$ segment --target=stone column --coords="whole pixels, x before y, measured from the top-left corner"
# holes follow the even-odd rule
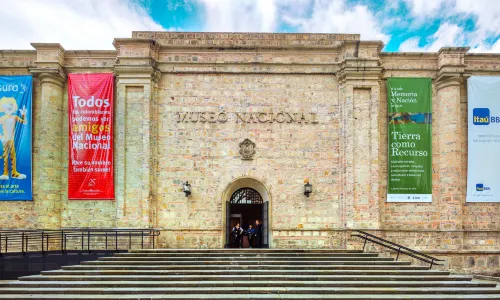
[[[469,48],[442,48],[439,52],[438,60],[439,72],[436,82],[438,107],[437,116],[432,119],[438,121],[434,128],[437,132],[439,147],[439,192],[438,196],[440,223],[440,231],[451,231],[446,238],[451,243],[443,243],[444,248],[457,250],[462,248],[463,210],[463,205],[465,197],[465,188],[461,179],[463,164],[463,150],[461,141],[462,136],[466,134],[464,121],[461,115],[461,88],[464,83],[462,75],[465,68],[464,57]]]
[[[156,116],[156,96],[157,84],[160,74],[156,67],[159,47],[154,40],[116,39],[114,44],[118,51],[115,71],[117,78],[116,92],[115,123],[115,191],[117,206],[117,227],[154,227],[156,223],[155,216],[156,209],[155,204],[156,187],[155,182],[157,141],[156,132],[157,123]]]
[[[341,160],[343,173],[341,182],[343,187],[341,198],[344,224],[347,229],[380,229],[379,192],[379,165],[378,161],[379,151],[378,145],[379,133],[379,85],[381,73],[378,54],[382,46],[378,43],[368,43],[361,49],[358,43],[345,43],[343,50],[344,60],[338,73],[341,111]]]
[[[63,110],[65,75],[62,69],[64,62],[64,49],[58,44],[31,44],[37,51],[37,61],[35,61],[35,67],[30,69],[38,81],[39,87],[39,92],[33,104],[33,169],[33,189],[35,208],[37,215],[36,228],[60,228],[61,222],[62,191],[65,187],[62,180],[62,166],[63,162],[62,153],[63,133]]]

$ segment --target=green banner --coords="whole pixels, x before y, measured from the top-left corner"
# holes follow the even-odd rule
[[[388,189],[387,202],[432,202],[432,106],[431,98],[432,92],[430,78],[391,78],[387,79],[388,113],[389,117],[388,126]]]

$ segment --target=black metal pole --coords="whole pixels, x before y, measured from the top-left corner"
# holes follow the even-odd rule
[[[144,232],[145,231],[141,230],[141,249],[144,249]]]
[[[24,238],[25,234],[26,233],[22,232],[22,252],[24,256]]]
[[[65,232],[61,231],[61,251],[63,255],[64,253],[64,233]]]

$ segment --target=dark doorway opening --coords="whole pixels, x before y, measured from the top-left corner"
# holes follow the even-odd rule
[[[249,224],[255,226],[255,221],[259,220],[262,225],[262,248],[268,248],[268,202],[264,202],[260,194],[255,190],[251,188],[241,188],[233,193],[230,199],[226,204],[226,247],[231,247],[233,240],[232,242],[231,230],[238,222],[245,231],[249,228]],[[250,246],[247,242],[243,242],[243,247],[248,247]]]

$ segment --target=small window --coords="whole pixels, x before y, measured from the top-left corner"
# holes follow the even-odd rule
[[[263,204],[263,200],[260,194],[255,190],[251,188],[242,188],[233,193],[231,197],[230,202],[232,204]]]

